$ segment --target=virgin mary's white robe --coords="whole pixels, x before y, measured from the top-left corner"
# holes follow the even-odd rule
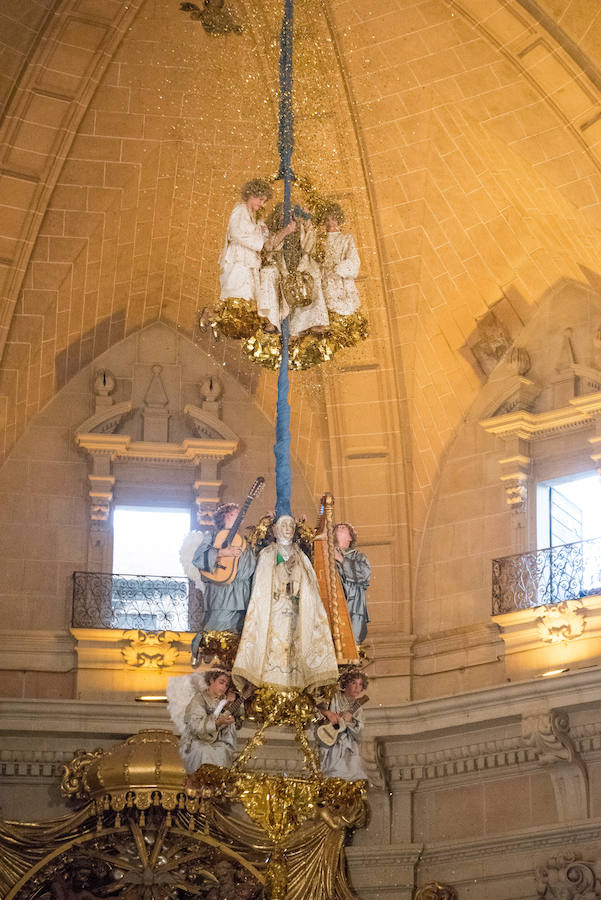
[[[236,684],[242,684],[242,678],[257,686],[265,685],[283,690],[310,689],[336,682],[339,677],[334,647],[326,612],[321,599],[314,570],[305,554],[295,545],[290,546],[290,559],[282,561],[275,543],[260,551],[253,587],[240,642],[232,673]]]

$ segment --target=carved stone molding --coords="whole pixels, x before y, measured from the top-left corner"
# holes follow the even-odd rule
[[[577,842],[581,844],[598,843],[601,839],[601,823],[597,820],[583,824],[573,823],[556,826],[534,828],[508,834],[493,835],[481,838],[472,838],[458,841],[439,843],[424,849],[420,862],[432,868],[444,862],[457,862],[461,860],[475,860],[481,865],[484,858],[490,856],[506,856],[510,854],[526,854],[531,858],[533,853],[548,853],[550,848],[558,847],[558,852],[567,845]],[[532,870],[530,861],[530,874]]]
[[[54,779],[60,776],[64,771],[64,765],[73,758],[73,750],[29,750],[19,749],[17,750],[3,750],[0,762],[0,776],[15,778],[50,778]]]
[[[142,630],[131,630],[125,632],[123,636],[127,643],[121,650],[122,655],[127,665],[137,668],[153,668],[160,669],[172,666],[177,662],[180,651],[179,634],[171,631],[149,632]]]
[[[47,672],[68,672],[73,670],[75,663],[75,648],[73,638],[67,632],[37,629],[27,630],[0,630],[0,670],[8,671],[25,670]]]
[[[391,784],[393,791],[398,783],[434,780],[457,776],[469,776],[480,771],[499,769],[521,765],[535,760],[536,756],[535,751],[525,746],[519,737],[500,740],[493,740],[468,744],[433,752],[406,754],[395,756],[391,766],[392,775]]]
[[[544,611],[536,620],[537,629],[543,641],[553,643],[571,640],[582,635],[586,626],[586,611],[581,600],[572,600],[563,602],[551,607],[544,607]]]
[[[531,471],[531,457],[522,451],[524,442],[517,441],[515,446],[508,447],[509,455],[500,459],[501,472],[500,479],[504,486],[506,495],[506,502],[512,511],[520,513],[525,512],[528,496],[528,484]]]
[[[601,897],[601,881],[597,874],[600,867],[599,860],[591,861],[584,861],[579,853],[567,852],[550,859],[545,866],[537,867],[535,873],[537,896],[546,900],[594,900]]]
[[[524,440],[536,440],[546,438],[553,434],[577,430],[587,426],[601,414],[601,391],[589,394],[573,397],[567,406],[543,412],[532,412],[523,409],[481,420],[480,424],[489,433],[504,437],[518,437]]]

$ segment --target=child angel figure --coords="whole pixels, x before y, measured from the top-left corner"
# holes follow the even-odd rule
[[[322,287],[328,310],[342,316],[349,316],[360,307],[360,299],[355,283],[360,267],[360,259],[352,235],[341,230],[345,217],[343,210],[339,204],[330,202],[324,211],[322,218],[326,233],[324,260],[322,264]]]
[[[286,233],[282,226],[283,204],[278,202],[266,222],[269,229],[269,236],[264,244],[263,263],[260,275],[259,314],[265,316],[275,328],[265,330],[280,330],[280,323],[290,314],[290,335],[295,336],[308,331],[320,332],[326,329],[330,322],[322,290],[320,268],[314,257],[317,241],[317,232],[311,221],[309,213],[297,206],[293,209],[293,221],[298,224],[294,236],[284,247]],[[290,309],[282,287],[289,275],[294,272],[309,273],[310,303]]]
[[[272,196],[272,189],[265,179],[255,178],[245,184],[241,190],[241,199],[234,208],[229,219],[224,247],[219,259],[220,270],[221,300],[233,298],[246,300],[255,304],[259,315],[268,318],[269,310],[262,310],[258,308],[259,292],[259,275],[261,264],[261,252],[269,236],[269,229],[258,217],[260,212]],[[296,229],[296,224],[293,220],[275,236],[281,240]]]

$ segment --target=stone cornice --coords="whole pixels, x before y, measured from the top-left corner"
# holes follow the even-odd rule
[[[601,392],[572,398],[568,407],[537,413],[521,410],[481,420],[480,424],[489,433],[505,437],[518,437],[525,440],[542,438],[550,435],[580,428],[588,424],[601,414]]]
[[[431,865],[443,862],[457,860],[476,860],[495,854],[505,854],[528,853],[531,866],[531,854],[539,850],[547,852],[549,848],[593,842],[598,844],[601,837],[601,819],[597,819],[557,826],[533,828],[504,835],[496,835],[482,838],[474,837],[467,840],[431,845],[425,848],[421,860],[423,864]]]
[[[75,431],[76,436],[92,433],[111,434],[120,421],[132,412],[133,406],[129,400],[118,404],[106,406],[89,418],[84,421]]]
[[[75,438],[77,445],[91,454],[108,454],[112,459],[120,461],[186,465],[197,465],[201,459],[210,459],[219,461],[237,451],[238,439],[224,439],[188,438],[179,444],[147,441],[134,441],[127,435],[87,432],[76,434]]]
[[[402,706],[392,707],[366,708],[367,734],[370,738],[391,739],[457,731],[462,729],[502,724],[512,720],[516,722],[524,715],[544,709],[558,708],[597,707],[601,699],[601,684],[598,667],[563,674],[555,679],[535,679],[467,692],[452,696],[410,702]]]
[[[415,843],[404,843],[376,848],[372,846],[351,846],[345,849],[346,855],[353,866],[396,865],[415,865],[423,850],[423,845]]]

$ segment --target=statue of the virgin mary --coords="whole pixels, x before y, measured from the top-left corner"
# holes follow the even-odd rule
[[[320,596],[315,572],[308,558],[293,541],[296,524],[291,516],[281,516],[274,525],[276,541],[263,549],[259,555],[251,597],[237,654],[232,671],[234,681],[241,685],[245,680],[257,686],[267,686],[282,690],[311,689],[337,682],[338,670],[333,642],[325,609]]]

